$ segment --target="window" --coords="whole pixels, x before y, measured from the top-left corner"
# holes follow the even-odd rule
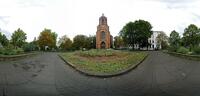
[[[102,41],[104,41],[106,36],[106,34],[103,30],[101,33],[101,37]]]

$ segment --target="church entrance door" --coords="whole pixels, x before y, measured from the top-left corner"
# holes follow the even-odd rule
[[[101,48],[104,49],[105,49],[106,46],[104,41],[102,42],[101,43]]]

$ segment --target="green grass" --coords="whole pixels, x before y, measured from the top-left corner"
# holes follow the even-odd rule
[[[60,54],[64,59],[80,69],[85,70],[90,72],[99,73],[113,73],[118,72],[122,70],[126,69],[133,65],[138,63],[145,58],[146,55],[147,57],[147,53],[143,52],[135,52],[125,51],[107,50],[102,50],[92,49],[94,50],[84,51],[78,51],[74,52],[62,53]]]

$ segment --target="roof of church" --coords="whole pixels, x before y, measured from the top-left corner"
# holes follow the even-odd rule
[[[104,13],[101,14],[103,15],[99,18],[108,18],[104,16]]]

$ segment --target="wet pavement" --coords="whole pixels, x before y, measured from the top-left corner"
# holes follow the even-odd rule
[[[86,76],[79,73],[72,68],[65,64],[57,55],[57,53],[42,53],[33,57],[26,58],[15,61],[8,61],[0,62],[0,96],[200,96],[200,61],[193,61],[168,55],[161,52],[149,52],[149,55],[144,62],[135,69],[126,74],[120,76],[109,78],[99,78]]]

